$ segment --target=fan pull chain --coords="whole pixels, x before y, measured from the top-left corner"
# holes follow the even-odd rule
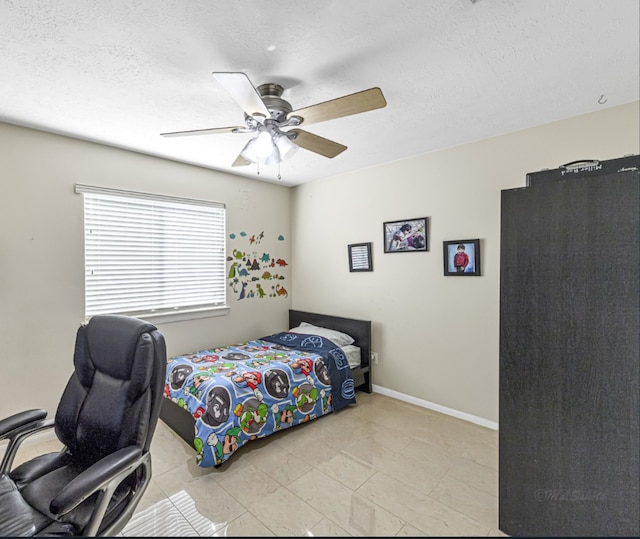
[[[280,167],[280,160],[278,163],[278,180],[281,180]]]

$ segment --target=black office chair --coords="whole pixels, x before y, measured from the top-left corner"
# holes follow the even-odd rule
[[[159,415],[167,358],[164,338],[154,325],[138,319],[119,315],[96,315],[78,329],[74,355],[74,371],[61,397],[54,420],[47,420],[45,410],[28,410],[0,421],[0,441],[9,440],[0,467],[0,536],[74,536],[117,535],[129,521],[151,478],[151,457],[149,448]],[[64,447],[60,452],[41,455],[12,469],[18,447],[27,437],[49,428],[55,428],[56,435]]]

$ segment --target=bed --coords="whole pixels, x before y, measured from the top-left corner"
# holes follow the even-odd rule
[[[160,419],[196,450],[196,461],[200,467],[219,467],[248,442],[343,409],[356,402],[356,391],[371,392],[371,322],[290,309],[288,330],[237,344],[192,352],[168,358],[164,395]]]

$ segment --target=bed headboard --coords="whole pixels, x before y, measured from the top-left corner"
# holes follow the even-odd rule
[[[357,389],[371,393],[371,374],[370,370],[371,354],[371,321],[354,319],[323,314],[300,311],[291,309],[289,312],[289,328],[297,327],[301,322],[305,322],[315,325],[344,332],[350,335],[354,338],[354,345],[361,347],[361,369],[354,369],[354,378],[356,382]]]

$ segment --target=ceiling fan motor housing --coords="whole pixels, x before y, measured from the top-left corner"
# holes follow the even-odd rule
[[[258,86],[257,90],[263,102],[271,114],[271,118],[279,122],[285,120],[287,116],[293,109],[289,102],[281,98],[284,89],[281,85],[273,83],[268,83]]]

